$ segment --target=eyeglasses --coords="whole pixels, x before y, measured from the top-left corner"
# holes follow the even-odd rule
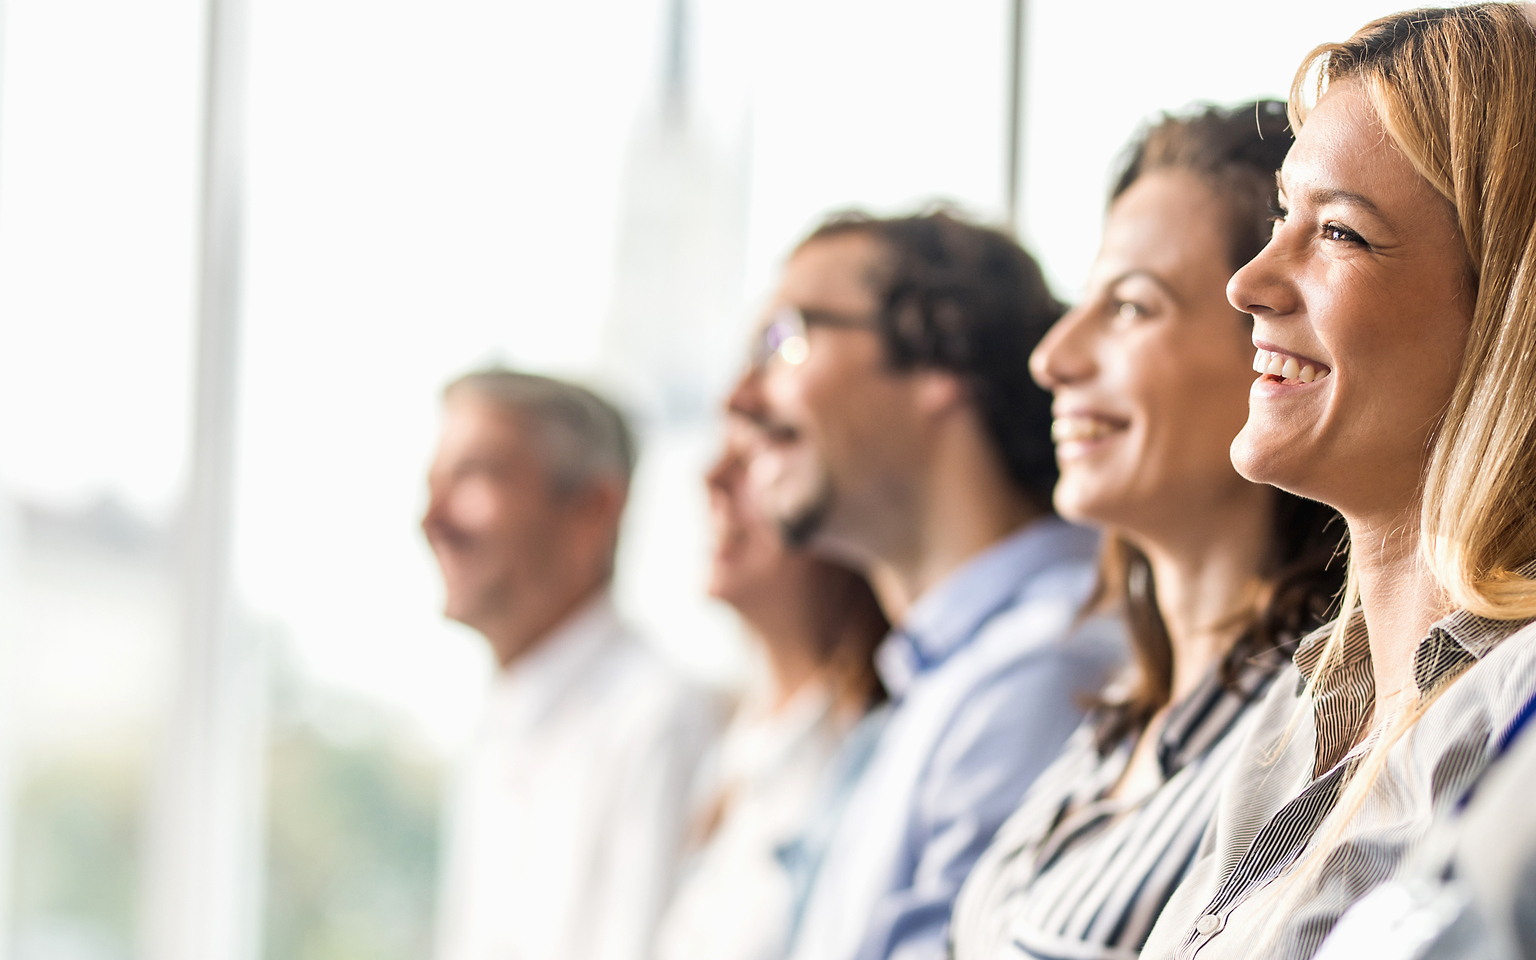
[[[751,361],[753,369],[763,369],[776,358],[790,366],[798,366],[809,358],[808,328],[818,326],[842,329],[874,329],[873,320],[853,318],[823,311],[809,311],[786,305],[778,309],[770,318],[753,345]]]

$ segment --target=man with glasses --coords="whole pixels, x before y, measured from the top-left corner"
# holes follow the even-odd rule
[[[877,667],[893,701],[889,718],[823,851],[794,940],[793,960],[848,960],[944,956],[946,924],[957,888],[994,833],[1083,716],[1083,705],[1124,656],[1119,631],[1100,619],[1080,624],[1078,614],[1093,582],[1094,536],[1054,518],[1049,504],[1057,472],[1050,437],[1050,397],[1030,380],[1026,359],[1061,311],[1032,259],[1005,235],[938,213],[889,221],[845,214],[820,227],[792,254],[748,369],[733,391],[729,407],[757,423],[763,438],[753,466],[765,502],[788,540],[869,570],[894,629],[877,652]]]

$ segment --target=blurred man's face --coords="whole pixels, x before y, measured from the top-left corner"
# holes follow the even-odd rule
[[[877,241],[858,233],[812,241],[791,257],[768,316],[785,307],[795,307],[805,318],[804,343],[766,359],[745,374],[730,398],[730,408],[758,424],[766,439],[752,466],[766,512],[781,525],[789,539],[861,561],[867,559],[871,524],[891,523],[890,506],[901,503],[900,488],[912,480],[912,378],[889,370],[875,322],[879,304],[871,278],[880,267],[882,251]]]
[[[440,443],[429,474],[430,503],[421,525],[442,569],[446,587],[446,616],[480,630],[495,644],[499,625],[516,616],[518,604],[540,602],[534,594],[559,568],[560,545],[568,511],[565,500],[554,495],[535,437],[521,417],[466,391],[448,398]],[[517,651],[496,650],[504,663]]]

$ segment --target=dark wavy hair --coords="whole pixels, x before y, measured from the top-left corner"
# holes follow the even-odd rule
[[[1206,106],[1184,115],[1167,115],[1141,132],[1125,152],[1109,198],[1110,205],[1144,175],[1163,168],[1192,171],[1215,192],[1226,208],[1230,267],[1233,273],[1259,253],[1268,241],[1276,195],[1275,177],[1293,140],[1283,101],[1261,101],[1230,108]],[[1292,652],[1301,637],[1327,620],[1343,585],[1344,567],[1341,552],[1347,528],[1331,507],[1275,489],[1270,553],[1261,572],[1262,586],[1246,613],[1243,633],[1219,666],[1222,683],[1233,684],[1244,664],[1254,658]],[[1152,569],[1146,556],[1124,538],[1110,533],[1102,546],[1098,584],[1086,607],[1090,612],[1116,611],[1125,617],[1137,673],[1133,686],[1123,697],[1100,703],[1099,749],[1106,752],[1128,735],[1138,732],[1171,700],[1173,650],[1158,604]]]
[[[881,219],[860,211],[839,212],[826,220],[802,242],[801,247],[824,238],[855,233],[875,238],[888,254],[875,275],[867,278],[882,304],[877,320],[888,363],[895,369],[938,368],[960,375],[1013,482],[1042,509],[1049,510],[1058,471],[1050,435],[1051,396],[1028,375],[1028,357],[1065,308],[1050,292],[1035,260],[1005,233],[969,222],[950,209],[941,208],[913,216]]]

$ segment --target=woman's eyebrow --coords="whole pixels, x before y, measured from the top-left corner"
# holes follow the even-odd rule
[[[1322,205],[1332,203],[1337,203],[1355,206],[1374,212],[1378,211],[1377,205],[1367,197],[1361,194],[1339,188],[1315,187],[1304,192],[1305,197],[1312,205]],[[1276,171],[1277,193],[1283,197],[1288,195],[1282,171]]]
[[[1149,281],[1159,288],[1163,293],[1177,304],[1182,305],[1182,298],[1164,278],[1144,268],[1134,268],[1125,271],[1113,277],[1106,285],[1104,289],[1112,293],[1122,282],[1135,277],[1141,277]]]
[[[1377,212],[1377,205],[1366,196],[1350,191],[1337,188],[1324,188],[1320,187],[1308,190],[1306,194],[1307,198],[1313,205],[1342,204],[1359,207],[1373,212]]]
[[[1172,289],[1166,281],[1154,271],[1143,267],[1135,267],[1124,271],[1114,276],[1108,285],[1112,288],[1127,280],[1137,277],[1142,277],[1162,288],[1165,292],[1172,293]]]

